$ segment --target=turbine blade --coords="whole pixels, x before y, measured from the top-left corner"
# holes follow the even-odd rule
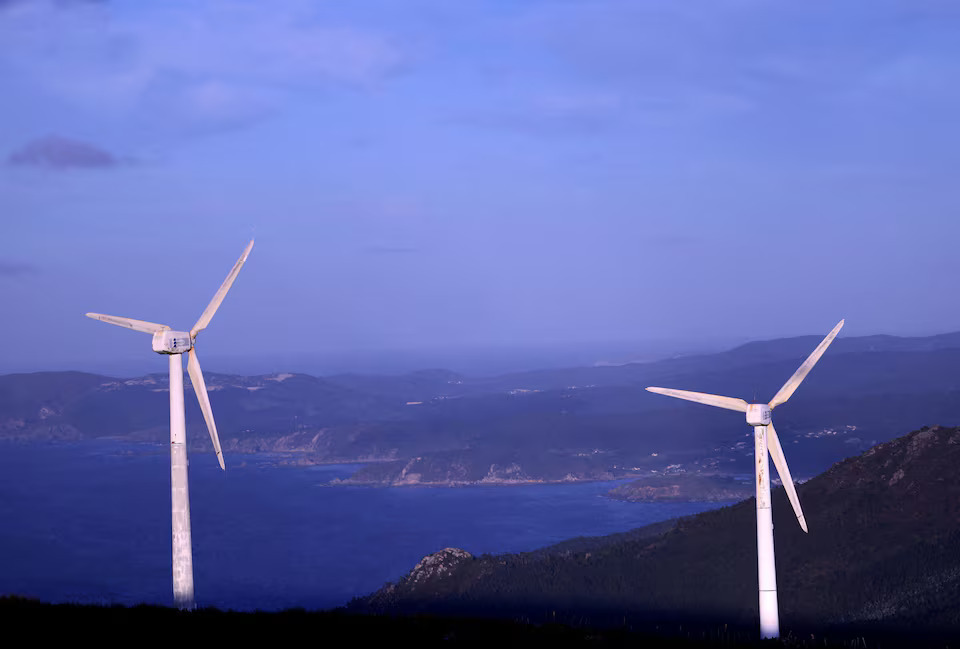
[[[251,240],[236,263],[228,274],[226,278],[190,332],[191,338],[195,338],[200,331],[206,328],[222,302],[233,283],[246,260],[254,244],[254,240]]]
[[[786,462],[778,436],[773,425],[769,424],[766,428],[768,450],[784,487],[802,530],[806,533],[808,530],[803,512],[802,511],[793,480]]]
[[[152,334],[157,332],[172,329],[168,326],[134,319],[95,313],[85,313],[87,317],[105,322],[111,324],[124,327],[138,331]]]
[[[747,412],[748,406],[747,402],[741,399],[703,393],[697,392],[673,389],[657,387],[647,387],[646,390],[656,393],[718,407],[743,412]]]
[[[841,320],[827,336],[823,340],[798,369],[794,374],[781,388],[768,405],[772,409],[788,400],[797,388],[821,357],[837,335],[844,324],[844,320]]]
[[[218,434],[204,380],[195,349],[191,349],[188,356],[188,372],[208,429],[215,452],[221,468],[225,470],[225,466]]]

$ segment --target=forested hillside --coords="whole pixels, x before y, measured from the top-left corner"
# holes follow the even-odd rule
[[[811,531],[801,532],[782,488],[774,490],[774,513],[781,623],[785,632],[848,626],[960,633],[960,472],[960,428],[924,428],[839,463],[797,489]],[[532,620],[579,619],[591,624],[616,623],[619,619],[674,620],[751,625],[757,618],[755,503],[752,498],[738,504],[677,521],[665,531],[656,528],[613,537],[581,540],[527,554],[469,557],[450,550],[436,555],[402,580],[352,604],[355,610],[383,612],[433,612],[527,617]]]

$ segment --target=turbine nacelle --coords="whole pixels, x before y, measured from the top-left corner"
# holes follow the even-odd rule
[[[194,343],[198,333],[206,328],[221,304],[249,255],[255,242],[251,240],[235,264],[194,326],[190,331],[174,331],[167,325],[124,317],[95,313],[86,313],[87,317],[137,331],[152,334],[152,351],[169,356],[188,354],[187,369],[210,435],[214,451],[221,468],[225,469],[219,437]],[[179,408],[182,418],[182,385],[178,404],[174,404],[175,391],[171,374],[171,418],[175,408]],[[170,363],[171,372],[176,372],[178,376],[182,375],[182,365],[179,359]],[[171,438],[174,438],[172,422],[171,427]]]
[[[152,347],[154,352],[162,354],[181,354],[189,352],[193,346],[193,342],[189,332],[166,330],[162,330],[153,334]]]
[[[749,404],[746,413],[746,420],[749,425],[754,426],[765,426],[771,424],[771,408],[766,404]]]

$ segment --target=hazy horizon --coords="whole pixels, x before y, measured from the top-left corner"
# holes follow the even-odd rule
[[[725,352],[747,343],[790,338],[796,336],[750,339],[741,338],[715,339],[707,341],[664,340],[643,342],[627,341],[490,347],[470,346],[405,349],[374,349],[328,350],[264,354],[204,355],[205,372],[244,375],[258,375],[287,372],[324,376],[342,374],[398,375],[423,370],[447,370],[473,378],[537,370],[652,362],[671,358]],[[95,357],[48,361],[44,363],[17,365],[0,359],[0,375],[44,371],[79,371],[123,378],[155,373],[166,374],[166,363],[149,348],[149,337],[133,332],[124,334],[146,343],[140,349],[123,355],[105,354]],[[954,333],[944,331],[905,337],[919,338]],[[870,335],[894,335],[878,332]]]
[[[204,355],[205,372],[255,375],[286,371],[313,374],[317,376],[347,373],[376,374],[401,374],[420,370],[441,369],[476,377],[521,371],[566,367],[653,361],[674,356],[721,351],[746,341],[715,341],[711,344],[687,344],[678,340],[647,342],[576,343],[568,344],[489,347],[475,346],[405,349],[366,349],[289,352],[242,355],[238,354]],[[145,343],[138,352],[61,360],[19,366],[0,360],[0,374],[40,371],[74,370],[121,376],[136,376],[149,373],[163,373],[167,372],[165,362],[150,349],[150,338],[128,331]]]

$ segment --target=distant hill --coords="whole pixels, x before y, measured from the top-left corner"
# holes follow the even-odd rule
[[[346,482],[379,485],[505,483],[639,477],[654,472],[735,474],[752,472],[752,435],[741,415],[665,398],[643,390],[648,384],[710,392],[767,401],[820,340],[819,335],[750,343],[722,353],[616,366],[547,370],[476,379],[438,369],[393,376],[339,375],[324,377],[285,373],[247,377],[212,373],[206,377],[225,452],[285,452],[295,462],[369,462]],[[815,475],[836,461],[906,431],[933,423],[960,424],[960,333],[918,338],[875,336],[838,339],[791,400],[776,411],[777,426],[795,477]],[[168,438],[167,374],[122,379],[72,372],[0,375],[0,438],[58,440],[103,437],[158,441]],[[188,440],[197,450],[210,447],[196,399],[186,394]]]
[[[738,478],[721,475],[708,475],[688,473],[669,473],[649,476],[618,486],[608,492],[609,497],[634,502],[733,502],[749,497],[755,493],[755,485],[751,475]]]
[[[845,460],[797,489],[811,532],[801,532],[782,488],[775,489],[773,503],[782,631],[803,638],[830,628],[863,628],[909,634],[960,635],[960,453],[960,428],[924,428]],[[532,553],[473,557],[452,548],[428,557],[405,578],[351,604],[352,610],[395,614],[432,613],[521,617],[533,621],[574,620],[588,625],[623,621],[688,620],[717,624],[756,625],[757,587],[755,504],[753,497],[738,504],[676,521],[673,525],[602,538],[582,539]]]

